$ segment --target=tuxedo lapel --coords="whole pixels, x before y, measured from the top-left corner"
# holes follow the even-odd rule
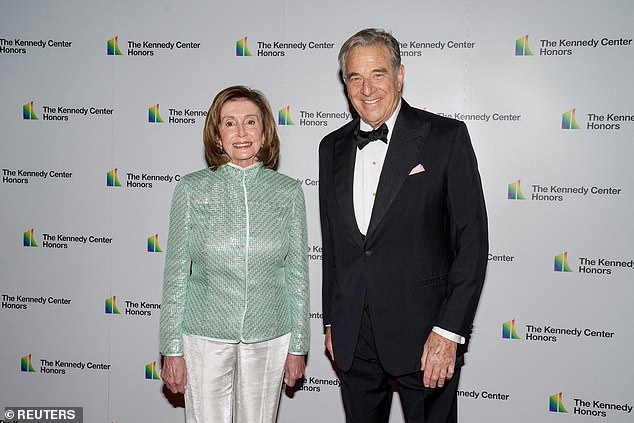
[[[334,148],[334,182],[336,201],[341,212],[349,235],[360,248],[363,242],[361,234],[359,231],[354,212],[353,193],[354,168],[356,156],[356,148],[352,140],[354,129],[359,125],[358,118],[348,124],[349,131],[343,131],[341,138],[336,140]]]
[[[367,235],[371,237],[377,228],[394,200],[412,168],[416,165],[421,147],[429,131],[430,123],[420,119],[403,99],[401,109],[395,124],[380,177]]]

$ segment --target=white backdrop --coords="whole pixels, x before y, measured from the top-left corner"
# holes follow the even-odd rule
[[[460,387],[459,414],[462,422],[632,421],[633,338],[634,182],[633,29],[634,5],[626,1],[392,1],[243,1],[238,3],[201,1],[59,1],[0,2],[0,166],[2,170],[0,240],[0,409],[9,406],[83,406],[86,422],[183,422],[182,401],[166,395],[152,368],[160,372],[157,333],[164,253],[148,251],[148,237],[158,251],[166,247],[170,198],[178,176],[205,167],[201,137],[204,115],[215,93],[229,85],[245,84],[264,91],[274,111],[288,108],[292,125],[278,125],[282,144],[281,171],[302,181],[308,206],[311,281],[312,345],[304,389],[282,399],[279,422],[343,422],[337,377],[323,353],[320,283],[321,277],[317,147],[321,137],[347,122],[350,111],[338,76],[337,53],[342,42],[359,29],[373,26],[388,29],[402,42],[406,98],[411,105],[467,121],[478,158],[489,212],[491,254],[487,278]],[[158,105],[161,122],[149,122],[149,109]],[[403,422],[396,398],[391,422]],[[239,55],[238,43],[247,47],[246,55]],[[557,257],[566,258],[558,272]]]

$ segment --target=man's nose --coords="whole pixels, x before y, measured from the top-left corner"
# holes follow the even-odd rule
[[[361,92],[362,94],[367,96],[371,94],[373,91],[373,86],[370,80],[371,79],[364,79],[361,88]]]

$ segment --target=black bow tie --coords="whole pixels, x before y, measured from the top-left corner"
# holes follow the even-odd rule
[[[371,131],[364,131],[358,130],[354,138],[355,143],[359,150],[363,149],[369,143],[377,140],[381,140],[385,143],[387,143],[387,136],[389,131],[387,126],[384,122],[380,127]]]

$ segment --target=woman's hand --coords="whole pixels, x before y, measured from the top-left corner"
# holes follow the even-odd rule
[[[302,378],[304,374],[305,366],[305,355],[300,355],[288,354],[285,364],[284,370],[284,382],[287,386],[294,387],[298,379]]]
[[[186,388],[187,378],[187,373],[185,361],[183,356],[163,356],[163,365],[161,371],[161,378],[169,390],[173,393],[184,393]]]

